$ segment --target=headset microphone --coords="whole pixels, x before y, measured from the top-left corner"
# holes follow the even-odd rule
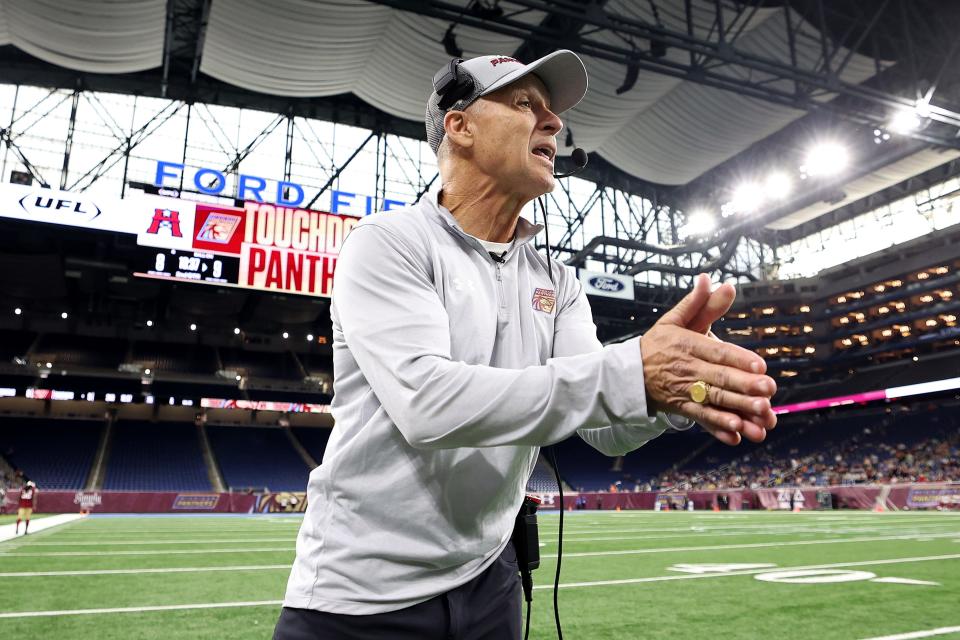
[[[589,159],[587,153],[582,148],[576,147],[571,154],[571,159],[574,164],[574,168],[570,171],[560,174],[554,174],[553,178],[562,178],[569,177],[578,173],[586,167]]]

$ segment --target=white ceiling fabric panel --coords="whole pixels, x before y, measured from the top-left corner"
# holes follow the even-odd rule
[[[440,42],[450,23],[360,0],[221,0],[212,2],[200,69],[211,77],[254,91],[292,97],[321,97],[351,93],[392,116],[421,121],[433,73],[449,59]],[[643,70],[634,86],[622,95],[615,95],[627,72],[624,65],[584,55],[591,87],[583,102],[564,116],[579,147],[595,152],[625,172],[662,185],[683,185],[802,116],[801,110]],[[0,0],[0,43],[10,43],[49,63],[90,72],[125,73],[157,67],[162,63],[166,0]],[[743,13],[737,26],[733,10],[724,12],[727,25],[735,24],[736,50],[787,63],[790,57],[785,40],[785,11],[781,8],[765,8]],[[656,16],[651,3],[628,0],[610,0],[607,12],[685,32],[685,0],[658,0]],[[493,53],[512,54],[522,45],[522,40],[457,24],[455,36],[466,57]],[[792,12],[790,20],[801,28],[797,40],[798,67],[817,68],[821,53],[815,30]],[[697,36],[705,37],[714,22],[716,6],[712,0],[690,0]],[[854,54],[840,77],[850,83],[860,83],[876,72],[871,60]],[[530,10],[512,17],[532,25],[542,22],[544,15]],[[690,54],[670,47],[665,58],[686,64]],[[744,78],[747,69],[721,66],[714,71]],[[625,42],[609,32],[600,32],[621,47]],[[773,86],[792,91],[789,81],[780,81]],[[835,53],[835,62],[847,57],[845,50]]]
[[[620,96],[615,95],[615,89],[623,80],[626,68],[587,57],[587,64],[591,79],[591,90],[587,97],[567,118],[577,144],[600,155],[628,173],[659,184],[674,185],[684,184],[804,115],[803,111],[735,93],[653,74],[641,72],[635,87]],[[737,50],[788,63],[790,56],[784,37],[786,17],[782,9],[760,9],[745,24],[736,42]],[[875,70],[871,60],[854,54],[841,75],[842,80],[856,84],[872,76]],[[798,37],[797,51],[798,67],[813,69],[820,59],[820,46],[814,38]],[[645,4],[619,0],[608,5],[609,11],[650,21],[653,15],[644,14]],[[683,31],[683,2],[663,3],[674,12],[660,10],[661,21],[668,28]],[[713,19],[714,5],[695,0],[692,4],[695,22],[708,31]],[[746,70],[723,67],[716,70],[732,77],[745,77]],[[669,59],[686,58],[688,54],[670,49],[666,54]],[[772,84],[789,92],[793,89],[787,81]],[[816,34],[809,25],[803,24],[802,33]],[[793,25],[802,23],[798,15],[792,15]],[[840,49],[835,59],[842,60],[846,52]]]
[[[449,59],[440,42],[450,23],[359,0],[279,0],[268,3],[257,0],[213,2],[200,69],[208,75],[245,88],[272,94],[306,97],[352,93],[391,115],[420,121],[434,72]],[[651,72],[640,71],[635,86],[622,95],[615,95],[627,72],[624,65],[584,55],[591,87],[583,102],[564,116],[578,146],[598,154],[628,173],[658,184],[677,185],[686,183],[802,116],[801,110]],[[786,63],[790,60],[785,34],[785,14],[782,8],[764,8],[738,15],[731,9],[725,10],[725,23],[734,27],[736,49]],[[670,30],[686,32],[684,0],[660,0],[656,17],[649,2],[614,0],[605,7],[610,13],[650,23],[658,21]],[[454,30],[465,57],[496,53],[511,54],[521,46],[521,40],[459,25]],[[797,39],[798,66],[816,69],[821,53],[816,31],[793,13],[792,24],[801,26]],[[716,4],[709,0],[691,1],[697,36],[704,37],[714,24]],[[871,60],[855,54],[840,76],[847,82],[858,83],[876,73]],[[667,59],[686,64],[690,54],[672,47],[666,53]],[[530,11],[515,17],[530,24],[540,24],[543,15]],[[746,69],[719,67],[716,72],[745,77]],[[792,92],[790,82],[781,81],[775,86]],[[624,41],[609,33],[610,42],[622,46]],[[847,53],[840,49],[835,60],[842,60]]]
[[[322,3],[310,0],[277,0],[268,4],[258,0],[234,0],[228,4],[213,2],[200,70],[213,77],[246,88],[272,94],[299,97],[328,96],[351,92],[374,106],[397,117],[422,121],[434,72],[450,59],[440,43],[450,24],[359,0],[328,0]],[[467,58],[492,53],[511,54],[522,44],[521,40],[459,25],[456,29],[456,40]],[[531,12],[516,18],[535,25],[543,19],[543,15]]]
[[[82,2],[66,0],[0,0],[0,42],[13,45],[46,62],[75,70],[98,73],[129,73],[159,67],[162,63],[166,9],[166,0],[86,0]]]

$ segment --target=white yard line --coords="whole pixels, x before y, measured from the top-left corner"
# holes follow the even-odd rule
[[[821,527],[819,528],[798,528],[770,531],[725,531],[721,532],[696,530],[692,532],[688,529],[669,535],[648,536],[640,532],[631,536],[605,536],[597,537],[594,533],[585,538],[586,534],[568,533],[565,528],[564,537],[564,542],[584,542],[620,540],[641,540],[670,539],[682,537],[762,536],[809,534],[872,534],[889,533],[893,530],[908,535],[900,528],[833,528]],[[927,535],[931,533],[960,533],[956,531],[935,531],[953,525],[931,523],[926,525],[914,525],[910,528],[915,535]],[[556,540],[556,534],[545,534],[540,536],[541,541],[552,542]],[[936,529],[932,532],[921,531],[921,526]],[[636,531],[636,529],[622,531]]]
[[[0,572],[0,578],[31,577],[91,576],[96,575],[150,574],[208,572],[231,571],[252,571],[284,569],[288,570],[292,567],[290,563],[285,564],[263,565],[218,566],[202,567],[178,567],[156,568],[124,569],[75,570],[55,571],[15,572]]]
[[[571,535],[587,535],[617,533],[628,533],[640,530],[647,533],[689,532],[693,530],[706,532],[739,531],[749,532],[758,531],[786,531],[790,532],[803,529],[805,527],[813,527],[822,526],[812,522],[801,522],[778,524],[751,525],[711,526],[696,523],[681,527],[657,528],[651,528],[638,523],[630,528],[589,528],[579,529],[575,527],[570,527],[569,522],[565,522],[564,530]],[[908,524],[915,526],[959,526],[960,522],[941,522],[933,523],[928,520],[919,520],[914,523],[901,521],[886,523],[890,526],[883,526],[884,523],[874,522],[863,524],[872,528],[885,529],[897,529]],[[553,525],[553,521],[546,521],[547,528]]]
[[[560,583],[560,588],[604,586],[697,579],[718,578],[736,576],[753,575],[771,571],[827,569],[845,567],[871,566],[960,559],[960,554],[901,558],[880,560],[847,562],[826,564],[757,569],[716,573],[671,575],[640,578],[570,583]],[[548,584],[535,586],[534,589],[552,589],[554,585]]]
[[[866,639],[864,640],[911,640],[955,633],[960,633],[960,626],[944,627],[933,629],[905,633],[893,635],[882,636]]]
[[[758,574],[775,570],[807,570],[862,566],[874,566],[960,559],[960,554],[902,558],[800,566],[737,571],[715,574],[687,574],[616,580],[559,584],[561,588],[605,586],[683,580],[705,579]],[[0,612],[0,618],[14,618],[121,613],[239,607],[270,606],[278,606],[283,603],[279,600],[268,601],[226,602],[152,606],[42,611]],[[927,636],[902,635],[882,638],[873,638],[868,640],[905,640]],[[547,584],[533,587],[537,589],[551,589],[552,585]],[[926,632],[930,635],[940,635],[951,631],[943,631],[938,634]]]
[[[30,534],[32,534],[57,526],[80,519],[82,517],[78,514],[61,514],[31,520],[30,527]],[[19,535],[15,533],[15,523],[4,525],[0,525],[0,542],[2,542],[23,537],[22,533],[23,523],[21,523],[21,532]],[[25,539],[29,539],[28,535]]]
[[[0,613],[0,619],[9,618],[42,617],[78,615],[87,615],[117,613],[133,613],[159,611],[245,607],[270,606],[278,606],[282,604],[282,600],[272,600],[270,601],[250,601],[172,605],[91,609],[64,610],[50,611],[32,611]]]
[[[739,549],[798,546],[882,541],[905,540],[912,540],[916,538],[916,534],[909,535],[870,537],[793,541],[700,546],[678,547],[590,552],[565,553],[563,558],[627,555],[653,554],[660,553],[687,552]],[[931,538],[940,538],[953,537],[955,533],[927,535]],[[555,558],[557,554],[542,554],[542,558]]]
[[[197,544],[233,544],[269,542],[290,542],[292,537],[282,538],[257,538],[235,539],[213,539],[159,540],[101,540],[95,541],[61,542],[50,541],[46,542],[31,542],[29,546],[93,546],[126,545],[146,546],[150,545]]]
[[[296,551],[294,546],[287,547],[257,547],[234,549],[200,549],[180,550],[174,549],[152,550],[99,551],[81,551],[6,553],[0,552],[0,557],[80,557],[113,556],[168,555],[227,553],[254,553],[280,551]]]

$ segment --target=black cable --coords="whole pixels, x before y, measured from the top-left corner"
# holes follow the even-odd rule
[[[554,284],[554,280],[552,270],[552,261],[550,255],[551,248],[549,237],[549,228],[547,218],[547,213],[543,196],[537,198],[536,202],[539,204],[542,214],[545,234],[546,248],[546,256],[550,281]]]
[[[558,487],[560,507],[558,531],[558,549],[553,594],[553,599],[554,611],[558,640],[563,639],[559,613],[558,594],[561,568],[562,552],[563,521],[564,515],[564,499],[563,494],[562,481],[559,473],[555,447],[551,446],[547,450],[554,472]]]
[[[527,600],[527,609],[525,627],[524,640],[527,640],[529,636],[531,616],[531,610],[532,600]]]

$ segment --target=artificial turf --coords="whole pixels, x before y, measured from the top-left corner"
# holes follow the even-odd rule
[[[565,520],[562,585],[559,598],[564,637],[585,640],[622,639],[778,638],[860,639],[960,625],[960,513],[766,512],[719,513],[573,512]],[[92,517],[0,544],[0,626],[9,638],[181,639],[192,638],[270,638],[294,552],[298,519],[264,516],[236,517]],[[543,565],[536,573],[531,638],[555,638],[551,591],[556,551],[556,514],[540,514]],[[876,583],[861,573],[857,581],[806,584],[760,581],[754,576],[794,567],[817,567],[843,579],[854,571],[938,583],[934,585]],[[128,612],[88,612],[96,609],[236,602],[255,603],[237,607]],[[27,572],[126,570],[133,573],[27,576]],[[74,612],[65,616],[16,614],[65,610]],[[740,568],[702,565],[732,564],[772,565]],[[183,572],[144,572],[173,568],[197,569]],[[959,632],[936,637],[960,638]]]

